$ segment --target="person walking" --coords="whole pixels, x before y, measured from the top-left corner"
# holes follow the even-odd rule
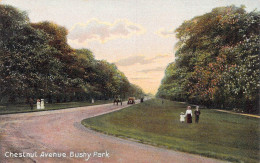
[[[33,99],[31,98],[29,98],[29,104],[32,111],[33,109]]]
[[[198,123],[199,121],[199,117],[201,113],[199,109],[199,106],[196,106],[196,110],[194,111],[195,117],[195,122]]]
[[[190,106],[188,106],[186,112],[185,116],[187,119],[187,123],[192,123],[192,111]]]

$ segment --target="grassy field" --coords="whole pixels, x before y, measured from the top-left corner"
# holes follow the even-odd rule
[[[164,100],[164,104],[158,99],[152,99],[143,103],[132,106],[119,111],[84,120],[81,122],[85,126],[104,133],[124,138],[130,138],[142,143],[149,144],[156,146],[182,151],[234,162],[259,162],[259,137],[260,139],[259,119],[250,117],[219,112],[208,109],[201,109],[200,124],[191,123],[193,124],[181,123],[179,121],[179,115],[181,112],[185,112],[186,104]]]
[[[34,110],[31,110],[29,104],[0,104],[0,115],[3,114],[21,113],[30,112],[44,111],[51,110],[63,109],[70,108],[85,106],[96,105],[108,103],[112,103],[112,101],[110,100],[97,100],[99,101],[95,101],[95,102],[93,105],[90,101],[80,102],[71,102],[63,103],[45,104],[45,109],[36,110],[36,104],[34,104],[33,109]]]

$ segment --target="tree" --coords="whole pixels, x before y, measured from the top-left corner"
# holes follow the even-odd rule
[[[58,60],[53,57],[53,55],[59,53],[47,44],[47,35],[41,31],[33,29],[29,24],[29,20],[25,13],[18,10],[10,6],[0,5],[1,18],[0,27],[5,27],[9,26],[11,28],[0,28],[1,39],[0,50],[0,64],[1,62],[0,71],[1,77],[0,84],[1,96],[9,96],[10,100],[15,100],[16,97],[25,97],[27,98],[31,96],[35,97],[44,96],[52,90],[60,91],[55,84],[61,84],[63,81],[61,69],[62,65]]]
[[[74,49],[69,46],[67,42],[67,30],[63,27],[51,22],[30,23],[29,19],[26,13],[7,5],[0,5],[0,93],[0,97],[8,98],[13,101],[17,98],[21,99],[30,97],[41,98],[48,98],[51,103],[54,99],[58,102],[70,100],[71,101],[85,100],[89,98],[98,97],[102,99],[107,99],[118,95],[122,95],[126,96],[131,90],[133,93],[140,92],[140,88],[135,87],[131,85],[125,75],[117,69],[116,65],[104,61],[96,60],[91,51],[87,49]]]
[[[49,45],[55,48],[59,51],[62,53],[60,54],[66,55],[70,54],[74,51],[67,43],[67,38],[68,32],[66,28],[58,25],[52,22],[46,21],[42,22],[36,23],[31,23],[31,26],[36,29],[42,30],[44,32],[48,34],[48,41]]]
[[[167,86],[168,92],[164,91],[168,98],[179,99],[178,94],[171,90],[178,90],[183,93],[186,101],[203,104],[208,106],[219,107],[238,107],[243,109],[248,112],[256,110],[259,97],[259,81],[257,75],[259,72],[259,30],[260,25],[259,12],[254,11],[249,13],[245,12],[244,7],[227,6],[229,7],[221,7],[213,9],[210,13],[205,14],[184,22],[181,26],[176,29],[176,35],[179,40],[176,46],[178,50],[176,53],[177,58],[174,67],[170,68],[172,71],[181,72],[176,76],[168,77],[167,74],[157,94],[161,96],[163,88]]]

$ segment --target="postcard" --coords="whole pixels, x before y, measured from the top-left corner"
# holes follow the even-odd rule
[[[260,0],[141,0],[137,1],[129,0],[0,0],[0,162],[6,163],[27,162],[51,163],[68,162],[152,163],[245,162],[259,162],[260,118],[259,110],[260,38]]]

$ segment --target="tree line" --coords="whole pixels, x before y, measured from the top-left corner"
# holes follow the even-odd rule
[[[20,99],[37,98],[44,98],[51,102],[81,101],[92,98],[99,99],[108,99],[120,95],[122,99],[131,96],[142,96],[143,92],[141,88],[129,82],[127,78],[115,65],[104,60],[97,60],[89,49],[74,49],[68,45],[67,40],[68,33],[67,29],[52,22],[47,21],[36,23],[31,23],[26,12],[20,10],[9,5],[0,5],[0,98],[1,102],[5,101],[14,102]]]
[[[239,7],[231,6],[219,7],[214,9],[210,12],[192,19],[185,22],[175,30],[176,36],[179,40],[176,45],[175,62],[169,64],[165,71],[165,75],[157,92],[158,97],[174,100],[192,102],[190,103],[205,105],[208,107],[227,108],[237,108],[241,109],[245,112],[259,112],[259,89],[260,85],[259,81],[260,65],[259,59],[260,37],[259,33],[260,29],[260,13],[255,10],[251,12],[246,12],[243,6]]]

